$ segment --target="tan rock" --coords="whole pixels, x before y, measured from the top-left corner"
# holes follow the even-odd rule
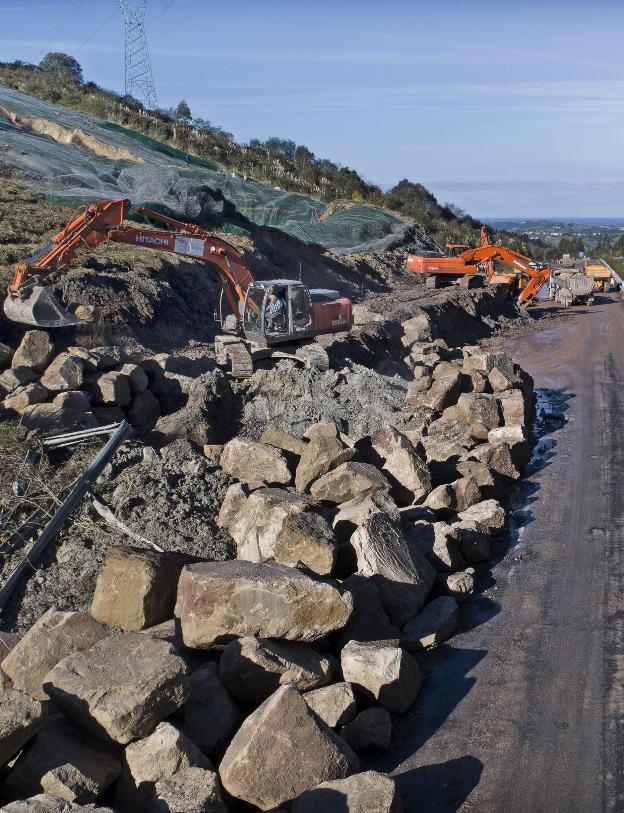
[[[142,427],[148,426],[153,424],[157,421],[161,414],[160,402],[156,396],[149,390],[145,390],[135,395],[127,411],[127,416],[129,421],[133,426]]]
[[[20,344],[12,357],[12,366],[16,367],[23,366],[28,367],[38,373],[42,373],[48,366],[54,355],[54,347],[47,332],[39,330],[28,330],[24,335]]]
[[[246,437],[238,437],[228,442],[225,446],[220,459],[221,468],[233,477],[245,483],[262,483],[287,485],[291,482],[292,476],[282,451],[273,446],[258,442]]]
[[[239,724],[239,713],[236,705],[219,676],[219,669],[216,663],[206,663],[190,674],[191,696],[183,708],[184,718],[183,731],[205,754],[212,755],[218,752],[229,742]]]
[[[374,580],[367,576],[356,573],[343,581],[341,586],[344,591],[350,594],[353,604],[353,610],[349,621],[340,634],[338,644],[339,649],[352,640],[357,640],[363,642],[385,640],[398,642],[400,634],[399,628],[391,623],[381,603],[380,592]]]
[[[301,492],[308,491],[313,483],[319,478],[343,464],[353,459],[355,453],[353,449],[346,446],[338,436],[338,431],[334,423],[319,423],[309,426],[306,435],[311,440],[306,446],[301,455],[297,468],[295,481],[296,488]]]
[[[35,404],[43,403],[47,401],[50,395],[46,388],[35,382],[19,388],[15,390],[11,395],[4,399],[3,404],[5,408],[21,414],[29,407]]]
[[[461,375],[459,371],[454,372],[443,376],[434,381],[430,389],[420,398],[419,403],[432,409],[439,414],[446,408],[456,403],[461,391]]]
[[[349,683],[341,682],[309,691],[304,694],[304,699],[308,705],[331,729],[348,724],[356,715],[356,702],[352,687]]]
[[[78,390],[82,387],[84,379],[84,362],[80,357],[64,352],[57,356],[47,368],[43,374],[40,382],[47,390],[56,392],[65,391]]]
[[[374,701],[389,711],[400,713],[405,711],[412,705],[419,691],[422,678],[416,661],[404,650],[397,646],[390,646],[352,641],[341,650],[341,663],[344,679],[350,683],[367,698]]]
[[[429,522],[421,519],[405,529],[404,533],[410,554],[417,552],[425,557],[437,572],[457,571],[464,568],[466,563],[459,549],[450,526],[443,522]]]
[[[0,374],[0,392],[3,392],[5,396],[15,391],[18,387],[22,387],[31,383],[38,379],[38,375],[29,367],[25,366],[16,366],[6,370]]]
[[[468,600],[474,592],[475,582],[474,576],[475,572],[473,568],[468,568],[462,572],[447,574],[439,574],[436,580],[436,589],[443,595],[452,597],[458,602],[463,602]]]
[[[99,405],[125,407],[131,403],[132,397],[129,380],[126,376],[119,372],[111,371],[99,375],[94,378],[91,383],[91,390],[93,403]]]
[[[248,495],[248,491],[244,485],[240,483],[234,483],[228,487],[216,521],[219,527],[228,529],[235,521]]]
[[[98,426],[95,418],[90,412],[90,404],[88,396],[82,391],[61,392],[54,397],[51,403],[40,403],[31,405],[22,412],[21,423],[24,428],[31,430],[39,429],[43,431],[70,429],[77,425]]]
[[[194,648],[208,648],[236,637],[250,636],[280,638],[290,640],[313,641],[345,626],[351,613],[352,603],[350,596],[342,594],[331,584],[311,579],[296,569],[277,564],[256,564],[240,561],[227,561],[216,563],[201,563],[185,566],[180,577],[175,615],[180,621],[185,645]]]
[[[182,568],[189,558],[177,553],[164,553],[127,546],[116,546],[108,549],[98,575],[91,608],[92,617],[103,623],[119,627],[127,631],[135,631],[154,626],[172,617],[177,593],[177,582]]]
[[[390,484],[385,476],[373,465],[351,461],[340,465],[315,481],[310,488],[310,493],[315,499],[336,504],[340,504],[364,495],[381,490],[390,491]]]
[[[403,806],[399,792],[392,777],[373,771],[367,771],[347,778],[323,783],[298,797],[292,805],[292,813],[363,813],[403,813]]]
[[[127,745],[125,752],[125,760],[129,773],[137,788],[146,783],[154,783],[162,779],[169,778],[179,771],[189,767],[210,768],[211,762],[184,733],[168,722],[160,722],[149,736]]]
[[[358,769],[358,759],[347,744],[342,740],[312,712],[299,692],[291,685],[281,687],[247,718],[233,739],[224,756],[219,771],[224,788],[233,796],[266,811],[286,802],[323,782],[345,777]]]
[[[475,521],[485,526],[493,534],[499,533],[505,528],[506,515],[505,511],[498,501],[491,499],[473,505],[459,514],[458,515],[458,520]]]
[[[148,386],[148,378],[146,373],[138,364],[126,363],[121,368],[119,372],[128,378],[131,390],[134,395],[145,391]]]
[[[98,641],[108,636],[105,628],[89,615],[81,612],[63,612],[52,608],[45,613],[27,632],[2,662],[2,669],[11,679],[15,687],[39,700],[47,700],[48,696],[43,689],[43,683],[49,671],[66,657],[89,649]]]
[[[435,570],[424,557],[415,552],[411,555],[400,526],[382,514],[374,514],[356,530],[351,538],[351,543],[356,553],[359,574],[372,577],[378,590],[381,602],[392,623],[400,626],[422,608],[435,580]]]
[[[0,369],[4,369],[9,366],[14,355],[14,349],[5,344],[0,342]],[[27,364],[22,366],[28,366]]]
[[[155,797],[158,813],[227,813],[228,809],[223,799],[218,777],[214,771],[202,769],[197,767],[189,767],[175,773],[172,777],[158,781],[155,786]]]
[[[488,430],[500,425],[501,421],[501,417],[499,411],[499,403],[495,396],[483,393],[471,392],[461,394],[457,402],[458,418],[470,424],[481,424]]]
[[[341,730],[340,734],[343,738],[353,749],[357,754],[369,750],[390,750],[392,727],[390,713],[383,707],[371,707],[360,712],[353,721],[348,724]]]
[[[32,739],[41,727],[45,718],[46,710],[42,703],[17,690],[9,689],[0,694],[0,765],[5,765],[18,754],[27,742]]]
[[[459,614],[457,602],[450,596],[440,596],[426,605],[421,612],[407,622],[403,629],[401,639],[401,645],[410,651],[424,649],[441,643],[453,635],[458,628],[459,620]]]
[[[371,444],[372,448],[379,458],[382,468],[392,485],[392,492],[398,504],[404,505],[421,502],[431,489],[431,479],[425,455],[422,446],[416,447],[402,434],[392,427],[384,426],[374,432],[371,438]]]
[[[302,440],[297,438],[272,424],[269,424],[265,429],[260,438],[260,442],[271,445],[281,450],[295,455],[300,458],[308,445]]]
[[[169,716],[186,702],[190,693],[190,684],[185,663],[176,653],[171,644],[143,633],[124,633],[100,641],[88,651],[67,657],[48,674],[44,684],[45,690],[57,703],[68,717],[99,738],[108,739],[124,744],[152,733],[160,721]]]
[[[68,724],[60,714],[47,720],[28,748],[21,753],[3,786],[3,790],[9,798],[25,798],[42,792],[66,801],[87,804],[99,798],[121,773],[121,762],[114,750]]]
[[[301,691],[316,689],[328,683],[332,675],[331,660],[301,643],[274,641],[252,637],[245,637],[234,641],[227,645],[220,659],[219,670],[220,676],[230,693],[240,702],[246,704],[257,704],[263,701],[281,685],[292,684]]]

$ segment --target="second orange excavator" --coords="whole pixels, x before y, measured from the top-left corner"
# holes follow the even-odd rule
[[[218,363],[229,368],[234,376],[244,378],[252,374],[254,361],[266,358],[291,358],[307,367],[328,370],[329,358],[325,349],[313,339],[319,335],[351,330],[353,322],[351,301],[334,290],[310,289],[298,280],[276,279],[256,281],[240,253],[230,244],[193,224],[179,221],[143,207],[137,209],[143,216],[166,225],[168,229],[141,228],[124,222],[131,205],[127,199],[113,199],[91,204],[70,221],[42,250],[17,266],[4,306],[5,314],[14,321],[49,328],[79,325],[83,321],[62,307],[40,278],[67,267],[76,257],[108,241],[171,253],[204,262],[218,272],[229,315],[221,306],[218,320],[226,334],[215,336],[215,352]]]
[[[519,304],[527,305],[531,304],[548,281],[552,270],[549,265],[536,262],[514,250],[502,246],[490,245],[484,230],[482,228],[481,246],[474,248],[467,248],[455,256],[409,255],[406,262],[407,269],[413,272],[427,274],[434,287],[445,282],[476,279],[479,274],[490,284],[498,284],[504,286],[509,295],[515,298]],[[496,270],[496,262],[505,265],[510,270],[500,271]]]

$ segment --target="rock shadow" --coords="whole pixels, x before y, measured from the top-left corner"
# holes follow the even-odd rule
[[[479,783],[484,767],[481,761],[471,756],[465,756],[439,763],[423,766],[394,776],[401,793],[406,813],[417,811],[421,813],[453,813],[459,809]]]

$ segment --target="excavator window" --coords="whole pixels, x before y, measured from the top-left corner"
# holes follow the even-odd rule
[[[244,317],[244,327],[245,335],[250,338],[263,335],[263,320],[264,310],[265,288],[258,286],[251,286],[248,290],[245,302]]]
[[[295,333],[306,331],[312,329],[312,311],[310,297],[307,289],[303,286],[295,285],[290,287],[289,293],[290,307],[293,329]]]

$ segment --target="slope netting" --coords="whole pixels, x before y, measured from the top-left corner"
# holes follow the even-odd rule
[[[306,195],[289,192],[242,177],[213,162],[193,157],[188,167],[182,152],[134,131],[43,101],[0,84],[0,160],[18,169],[28,184],[51,195],[83,202],[110,197],[129,197],[135,205],[159,205],[182,217],[196,218],[206,224],[223,225],[230,221],[242,226],[246,221],[259,226],[270,226],[308,243],[319,244],[339,254],[381,250],[401,242],[408,227],[406,223],[383,209],[364,205],[351,206],[322,217],[326,204]]]

